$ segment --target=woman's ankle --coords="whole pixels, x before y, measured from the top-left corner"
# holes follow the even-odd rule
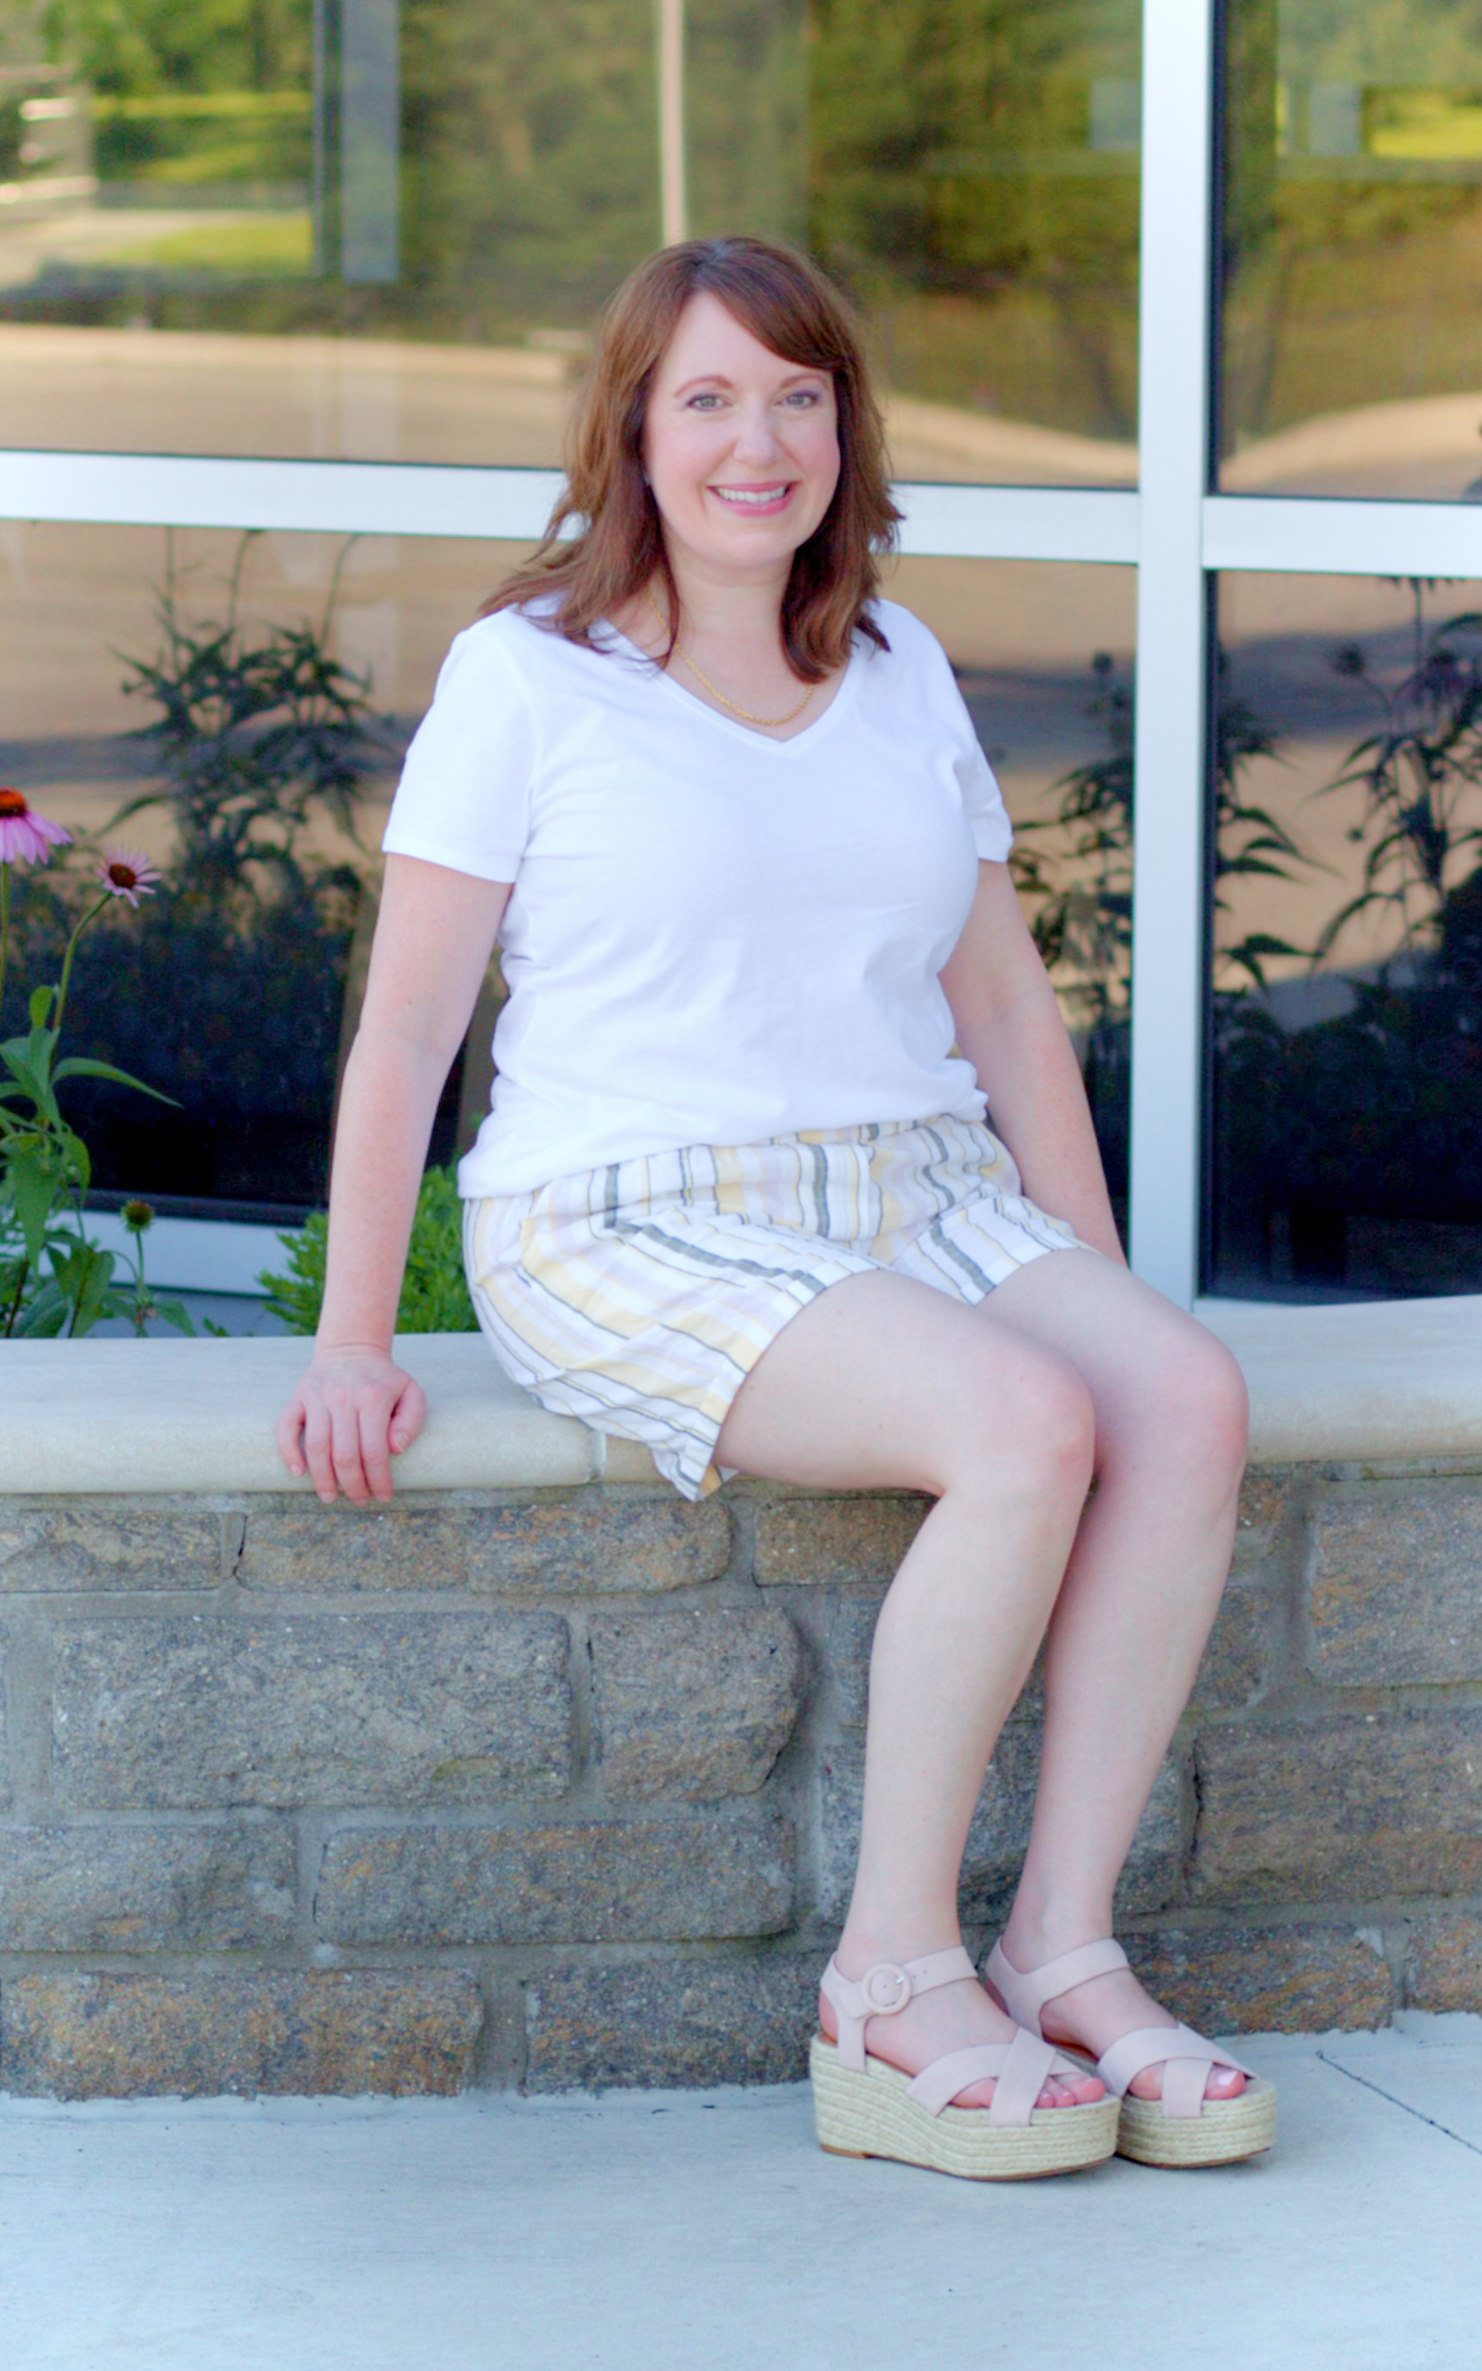
[[[945,1917],[939,1912],[909,1913],[899,1918],[859,1918],[851,1910],[833,1955],[841,1974],[858,1983],[872,1967],[885,1963],[896,1965],[961,1945],[960,1925],[955,1916]]]
[[[1067,1952],[1101,1940],[1114,1933],[1111,1904],[1097,1902],[1086,1905],[1062,1902],[1026,1904],[1016,1900],[999,1940],[1010,1966],[1026,1974]]]

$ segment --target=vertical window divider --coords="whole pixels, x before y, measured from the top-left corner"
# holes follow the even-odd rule
[[[1205,921],[1207,629],[1200,512],[1208,481],[1211,372],[1213,93],[1213,0],[1144,0],[1139,376],[1140,518],[1136,677],[1130,1200],[1131,1259],[1137,1273],[1182,1306],[1191,1307],[1199,1284]]]

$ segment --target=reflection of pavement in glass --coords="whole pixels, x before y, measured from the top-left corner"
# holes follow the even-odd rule
[[[23,447],[547,466],[558,461],[575,369],[570,356],[534,348],[486,348],[305,335],[290,337],[0,323],[0,378],[5,388],[2,441]],[[1135,447],[989,417],[903,395],[892,399],[888,415],[893,467],[899,477],[949,481],[1092,485],[1135,483]],[[129,216],[129,240],[186,223],[199,229],[203,216]],[[0,236],[0,286],[8,248]]]
[[[565,356],[535,350],[458,348],[317,336],[255,337],[213,333],[0,323],[0,442],[32,448],[472,463],[538,466],[557,460],[569,401],[570,365]]]
[[[1249,444],[1222,466],[1221,487],[1229,493],[1272,493],[1457,500],[1482,478],[1482,391],[1470,393],[1410,398],[1328,413]]]

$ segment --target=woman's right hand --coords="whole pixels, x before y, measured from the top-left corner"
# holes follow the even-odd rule
[[[277,1441],[284,1464],[295,1479],[307,1471],[322,1503],[333,1504],[340,1489],[356,1504],[393,1497],[390,1458],[406,1449],[421,1431],[426,1417],[426,1398],[419,1384],[379,1346],[348,1344],[318,1349],[278,1421]]]

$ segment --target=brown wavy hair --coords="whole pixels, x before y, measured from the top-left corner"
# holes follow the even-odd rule
[[[799,679],[814,684],[845,663],[856,631],[886,648],[885,637],[866,611],[878,588],[878,555],[892,548],[900,515],[889,494],[882,417],[869,380],[860,327],[846,300],[810,259],[789,247],[752,237],[738,236],[674,244],[647,258],[618,289],[602,315],[597,345],[574,409],[567,442],[566,483],[538,550],[491,595],[480,615],[554,596],[552,608],[531,621],[594,648],[593,629],[657,579],[668,589],[676,634],[679,605],[654,498],[644,476],[641,448],[652,378],[690,298],[708,291],[765,347],[787,361],[833,374],[841,460],[839,483],[823,521],[795,555],[780,619],[787,656]]]

